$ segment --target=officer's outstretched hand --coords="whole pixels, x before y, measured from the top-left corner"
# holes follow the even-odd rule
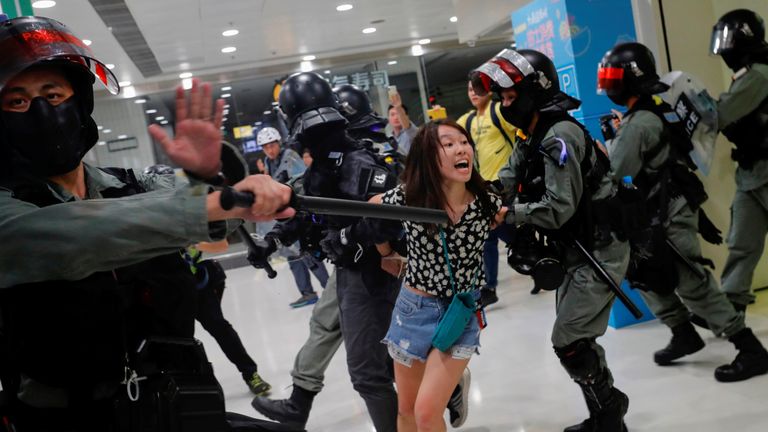
[[[222,123],[224,100],[220,98],[213,103],[211,101],[212,93],[211,86],[208,82],[201,84],[198,79],[193,79],[191,91],[188,96],[181,86],[177,87],[176,96],[176,124],[175,135],[172,140],[159,125],[154,124],[149,127],[149,132],[154,139],[160,143],[171,160],[192,174],[205,179],[214,177],[218,174],[220,167],[221,143],[222,138],[220,128]]]

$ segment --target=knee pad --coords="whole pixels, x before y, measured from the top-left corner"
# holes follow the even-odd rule
[[[555,347],[554,349],[562,364],[573,380],[582,384],[592,384],[600,374],[601,370],[600,360],[598,354],[592,347],[590,339],[580,339],[562,348]]]

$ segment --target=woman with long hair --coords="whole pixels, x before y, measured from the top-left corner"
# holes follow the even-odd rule
[[[483,316],[476,304],[483,281],[483,245],[501,207],[501,199],[486,189],[485,180],[473,169],[474,151],[470,136],[454,121],[443,120],[423,125],[415,137],[405,165],[403,184],[371,200],[386,204],[414,206],[445,210],[451,222],[443,226],[404,221],[408,254],[405,279],[395,305],[389,330],[384,340],[394,361],[395,377],[398,393],[398,431],[446,431],[443,412],[473,353],[477,352]],[[400,262],[398,254],[386,243],[377,246],[384,259],[383,267],[392,273],[392,263]]]

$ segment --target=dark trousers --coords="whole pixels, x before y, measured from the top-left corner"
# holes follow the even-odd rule
[[[508,244],[512,240],[509,232],[510,226],[503,224],[490,231],[489,236],[484,245],[483,254],[485,273],[485,286],[489,289],[495,290],[498,283],[498,270],[499,262],[498,241],[501,240]]]
[[[347,354],[347,364],[353,387],[365,401],[370,416],[377,432],[396,432],[397,396],[393,384],[393,364],[386,347],[381,341],[387,333],[399,287],[399,281],[377,267],[358,270],[337,267],[337,292],[339,304],[341,328]]]
[[[322,261],[309,254],[303,254],[297,258],[290,257],[288,260],[289,267],[295,279],[298,289],[302,295],[309,295],[314,293],[309,272],[311,271],[318,280],[323,288],[326,286],[329,276],[325,266]]]
[[[220,302],[220,297],[218,293],[223,291],[224,287],[223,283],[216,287],[208,286],[202,289],[198,290],[196,318],[207,332],[215,339],[226,356],[245,377],[249,377],[257,370],[257,366],[253,359],[247,353],[237,333],[223,315]]]

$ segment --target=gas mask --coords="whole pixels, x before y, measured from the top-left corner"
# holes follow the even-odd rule
[[[91,149],[98,139],[97,126],[91,117],[83,114],[77,95],[72,95],[68,100],[56,106],[51,105],[44,97],[36,97],[31,101],[29,109],[25,112],[1,112],[2,126],[2,141],[17,162],[36,175],[46,177],[63,174],[74,170],[80,163],[84,155]]]
[[[527,225],[522,225],[515,231],[513,240],[510,244],[507,256],[507,263],[518,273],[532,277],[536,288],[548,291],[557,289],[562,283],[565,277],[565,270],[558,257],[557,251],[551,244],[546,242],[543,237],[537,237],[534,227]]]

